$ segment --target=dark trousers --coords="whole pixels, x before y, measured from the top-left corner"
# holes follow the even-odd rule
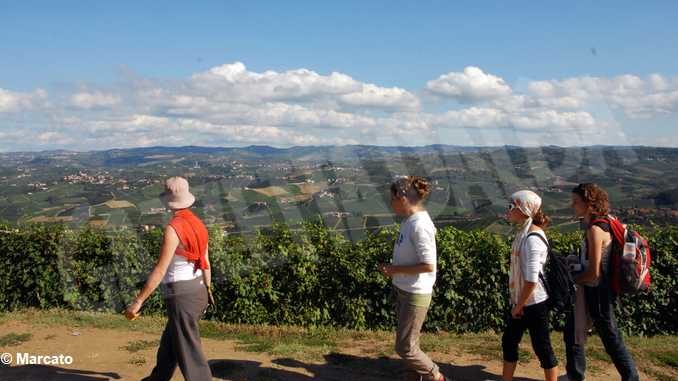
[[[623,381],[638,381],[639,377],[633,359],[624,344],[622,336],[616,323],[614,311],[615,299],[606,282],[601,281],[599,286],[593,287],[583,286],[587,307],[595,328],[608,354],[612,360]],[[584,345],[575,343],[575,335],[574,314],[570,313],[567,317],[564,335],[567,359],[566,368],[569,379],[573,381],[582,381],[585,377],[586,362]]]
[[[514,319],[509,313],[506,326],[502,338],[502,345],[504,361],[513,363],[518,361],[518,347],[525,331],[529,330],[532,347],[540,362],[540,366],[544,369],[551,369],[557,365],[557,360],[555,356],[551,345],[549,333],[549,311],[545,302],[541,302],[536,304],[524,307],[524,312],[522,317],[518,319]]]
[[[157,354],[157,362],[150,376],[146,377],[143,381],[169,381],[178,365],[186,381],[212,381],[211,371],[202,350],[198,323],[208,304],[207,290],[202,282],[202,278],[189,281],[181,281],[163,285],[168,316],[168,321],[162,336]]]

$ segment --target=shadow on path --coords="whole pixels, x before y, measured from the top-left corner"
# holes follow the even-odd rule
[[[118,380],[122,378],[118,373],[112,372],[102,372],[74,369],[70,369],[46,365],[24,365],[20,366],[0,366],[0,381],[43,381],[47,380],[52,381],[103,381]]]
[[[385,381],[400,380],[403,376],[404,368],[401,360],[387,357],[371,358],[335,353],[331,353],[324,356],[325,364],[309,363],[287,358],[273,360],[273,363],[281,368],[264,366],[258,361],[214,360],[209,361],[213,376],[218,379],[233,381],[274,380],[279,381],[306,381],[310,380],[329,381],[365,381],[370,380]],[[441,371],[452,380],[459,381],[469,381],[500,380],[500,375],[488,372],[484,365],[471,365],[463,366],[448,364],[440,364]],[[517,377],[515,381],[539,381],[538,379]],[[296,368],[312,374],[310,376],[293,370]]]

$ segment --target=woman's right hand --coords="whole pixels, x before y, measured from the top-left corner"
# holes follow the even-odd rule
[[[511,314],[513,318],[514,319],[518,319],[522,318],[524,312],[523,307],[520,307],[516,305],[512,309]]]
[[[388,277],[391,277],[393,274],[392,269],[390,264],[387,264],[383,263],[378,265],[378,270],[384,275]]]
[[[123,313],[127,319],[131,321],[136,319],[139,316],[140,312],[139,312],[143,303],[139,300],[135,299],[131,304],[127,306],[126,310]]]

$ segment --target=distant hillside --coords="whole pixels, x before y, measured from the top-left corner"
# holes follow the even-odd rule
[[[54,160],[65,159],[74,160],[87,165],[117,167],[134,166],[149,162],[155,161],[155,156],[164,155],[209,155],[227,157],[234,160],[279,159],[311,161],[327,160],[332,161],[351,161],[362,158],[397,155],[422,155],[478,152],[482,150],[493,150],[498,148],[467,147],[446,145],[434,145],[419,147],[387,147],[363,145],[331,146],[302,146],[287,148],[279,148],[268,146],[254,145],[245,147],[201,147],[197,146],[167,147],[160,146],[81,152],[60,150],[54,151],[28,152],[16,152],[0,153],[0,157],[17,158],[31,158],[32,163],[37,165],[42,164],[46,165],[54,163]]]
[[[412,147],[394,147],[363,145],[329,146],[305,146],[285,148],[257,145],[245,147],[201,147],[195,146],[173,147],[144,147],[82,152],[60,150],[54,151],[0,153],[0,158],[31,160],[34,165],[50,165],[59,160],[77,161],[82,165],[120,167],[131,166],[163,160],[160,156],[168,155],[181,156],[218,156],[236,160],[269,160],[273,159],[311,161],[350,162],[390,156],[415,156],[490,153],[505,152],[513,163],[525,162],[529,158],[533,160],[544,159],[552,169],[566,163],[565,160],[587,156],[586,161],[594,165],[599,164],[601,159],[607,160],[609,165],[613,165],[616,160],[632,160],[645,157],[678,157],[678,149],[674,148],[600,146],[582,147],[567,147],[549,146],[528,148],[513,146],[479,147],[437,144],[428,146]]]
[[[678,170],[678,148],[596,146],[588,147],[464,147],[440,144],[420,147],[387,147],[363,145],[276,148],[268,146],[229,147],[150,147],[83,152],[57,151],[0,153],[0,219],[14,223],[31,222],[66,222],[75,227],[90,225],[108,228],[162,225],[164,211],[157,196],[162,190],[162,182],[169,176],[180,175],[188,177],[198,200],[196,207],[208,223],[233,230],[252,231],[283,221],[293,226],[305,220],[321,217],[327,225],[344,231],[353,239],[359,239],[362,230],[391,224],[396,221],[389,206],[389,185],[398,175],[419,175],[430,179],[433,188],[426,207],[440,226],[452,225],[465,229],[484,228],[504,231],[510,227],[500,224],[509,194],[520,189],[533,189],[543,196],[545,209],[558,223],[553,227],[567,231],[575,228],[570,203],[570,189],[579,182],[596,182],[608,190],[614,211],[631,223],[662,224],[678,222]]]
[[[670,207],[674,206],[678,206],[678,188],[661,192],[654,196],[655,203],[659,206]]]

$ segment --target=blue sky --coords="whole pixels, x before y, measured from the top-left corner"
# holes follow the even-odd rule
[[[678,145],[675,129],[678,109],[678,25],[668,16],[678,14],[677,2],[395,2],[200,2],[50,2],[20,1],[0,4],[0,24],[3,28],[0,49],[0,150],[68,148],[78,149],[161,144],[245,145],[259,143],[284,146],[311,144],[425,144],[448,140],[456,144],[542,144],[553,141],[561,145],[616,144]],[[279,75],[263,75],[273,88],[296,83],[299,93],[241,98],[258,91],[262,75],[269,70]],[[238,80],[209,70],[237,64]],[[158,139],[157,131],[165,131],[171,125],[171,134]],[[82,134],[92,142],[72,139],[73,134]],[[299,75],[298,70],[310,71],[317,76]],[[349,78],[332,79],[333,71]],[[128,141],[118,138],[128,135],[135,137]]]

